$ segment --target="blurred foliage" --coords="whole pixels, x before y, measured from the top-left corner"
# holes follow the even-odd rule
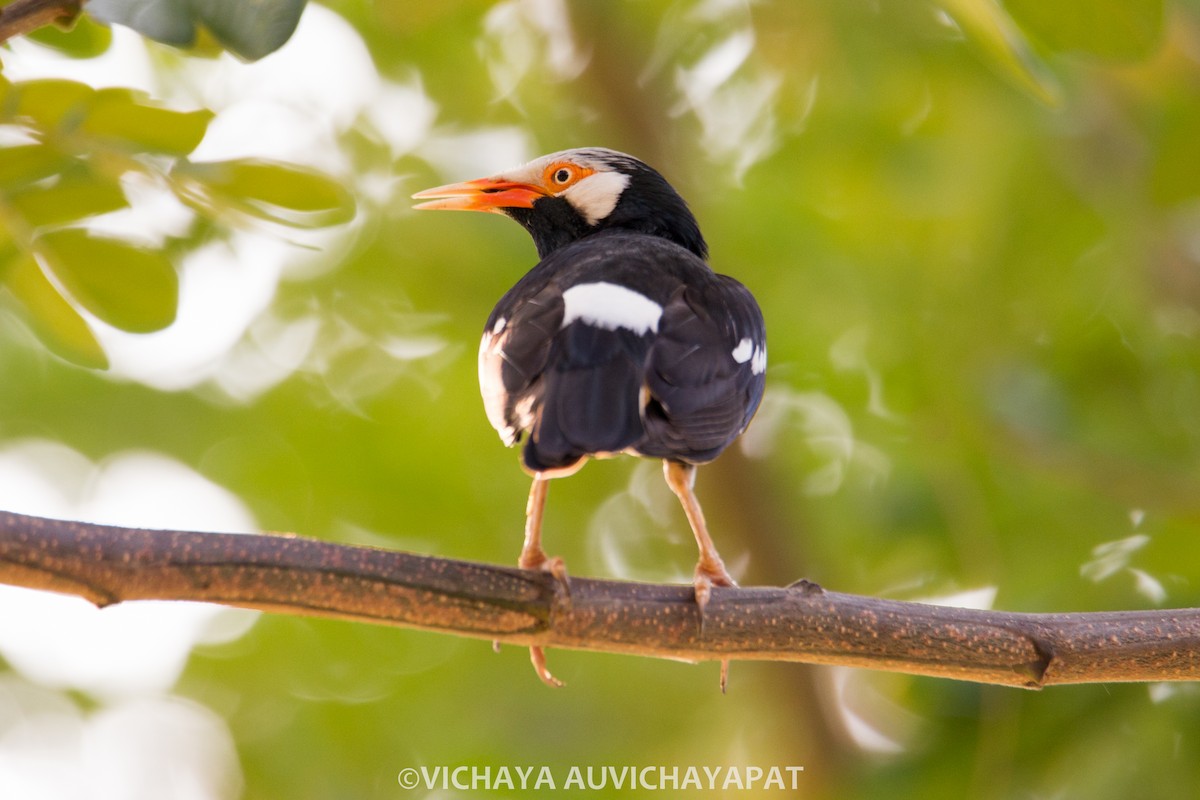
[[[264,390],[239,395],[215,379],[173,394],[56,360],[14,323],[0,322],[0,438],[53,437],[93,458],[135,447],[165,452],[241,495],[266,529],[505,563],[518,554],[527,480],[488,426],[478,400],[472,350],[491,306],[535,259],[526,234],[496,217],[408,213],[411,191],[500,168],[513,140],[525,155],[596,143],[635,153],[662,170],[697,211],[717,269],[741,278],[761,299],[770,332],[769,396],[746,441],[700,472],[698,490],[723,554],[748,583],[783,584],[803,576],[836,590],[924,599],[990,589],[1000,609],[1076,611],[1200,604],[1200,74],[1200,11],[1195,2],[858,2],[332,2],[327,4],[355,28],[390,91],[427,96],[437,113],[410,141],[385,136],[388,111],[354,117],[337,134],[361,213],[323,266],[297,270],[226,360],[257,353],[251,372],[273,365],[266,343],[310,331],[301,357]],[[1200,782],[1195,686],[1080,686],[1030,693],[927,679],[772,664],[734,664],[729,695],[717,693],[717,668],[551,651],[551,667],[569,686],[553,693],[534,679],[523,652],[439,635],[265,616],[246,637],[196,652],[178,691],[224,715],[237,741],[249,797],[400,797],[395,774],[406,765],[489,765],[804,764],[805,797],[1180,797]],[[0,149],[0,276],[27,322],[55,351],[85,365],[104,361],[89,325],[147,330],[168,322],[176,288],[164,267],[216,236],[209,221],[329,225],[348,220],[349,202],[315,174],[260,162],[193,163],[186,158],[206,128],[206,112],[171,112],[137,93],[55,83],[3,84],[3,124],[21,131]],[[686,580],[695,557],[689,531],[653,469],[622,460],[594,464],[550,489],[546,545],[578,574]],[[126,203],[129,170],[161,183],[198,215],[178,245],[150,246],[94,233],[84,223]],[[157,60],[166,79],[179,61]]]
[[[182,112],[159,107],[132,89],[97,89],[69,80],[41,80],[12,83],[0,76],[0,122],[7,140],[0,144],[0,281],[20,303],[33,328],[56,353],[83,366],[104,367],[108,362],[82,310],[123,331],[146,332],[162,329],[175,319],[179,282],[165,247],[91,234],[79,226],[90,218],[131,207],[123,184],[137,177],[160,187],[209,218],[238,214],[303,228],[344,222],[354,215],[353,199],[338,184],[310,170],[264,160],[193,164],[185,160],[204,136],[213,112],[205,110]]]
[[[239,0],[90,0],[84,7],[85,13],[101,22],[125,25],[156,41],[171,45],[191,48],[199,46],[203,52],[223,48],[247,61],[257,60],[277,50],[292,36],[307,0],[260,0],[250,3]],[[204,42],[210,37],[218,48]]]

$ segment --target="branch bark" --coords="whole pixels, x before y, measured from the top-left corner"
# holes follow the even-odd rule
[[[549,574],[281,535],[247,535],[134,529],[55,520],[0,512],[0,582],[82,596],[101,606],[137,599],[205,601],[268,611],[419,628],[522,645],[537,645],[689,660],[775,660],[855,666],[1030,688],[1071,683],[1200,679],[1200,609],[1048,614],[997,612],[935,606],[830,592],[805,581],[786,588],[716,588],[702,620],[689,587],[575,578],[568,596]]]
[[[83,0],[16,0],[0,9],[0,44],[13,37],[27,34],[43,26],[56,23],[67,23],[75,19],[80,12]]]

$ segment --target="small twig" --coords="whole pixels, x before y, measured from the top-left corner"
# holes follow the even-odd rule
[[[0,44],[15,36],[25,35],[41,27],[52,24],[64,24],[72,21],[79,15],[84,0],[16,0],[0,9]]]
[[[1200,609],[1056,614],[1007,613],[935,606],[828,592],[806,581],[786,588],[714,588],[702,629],[691,587],[572,578],[569,600],[551,574],[285,536],[142,530],[47,519],[0,512],[0,582],[79,595],[101,606],[128,600],[145,599],[206,601],[269,611],[407,626],[511,643],[601,651],[690,660],[779,660],[856,666],[1031,688],[1068,683],[1200,679]]]

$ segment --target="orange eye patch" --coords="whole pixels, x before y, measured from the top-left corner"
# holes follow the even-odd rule
[[[543,174],[543,182],[547,189],[556,194],[568,188],[584,178],[594,174],[595,170],[570,162],[556,162],[547,166]]]

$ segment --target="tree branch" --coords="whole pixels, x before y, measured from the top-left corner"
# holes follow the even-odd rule
[[[80,12],[83,0],[16,0],[0,9],[0,44],[13,37],[27,34],[43,26],[56,23],[68,23],[76,18]]]
[[[829,592],[805,581],[786,588],[716,588],[702,622],[690,587],[573,578],[569,598],[549,574],[287,536],[144,530],[47,519],[0,512],[0,582],[79,595],[101,606],[136,599],[203,601],[270,611],[405,626],[505,642],[691,660],[746,659],[791,661],[864,667],[1031,688],[1069,683],[1200,679],[1200,609],[1056,614],[1007,613],[934,606]]]

